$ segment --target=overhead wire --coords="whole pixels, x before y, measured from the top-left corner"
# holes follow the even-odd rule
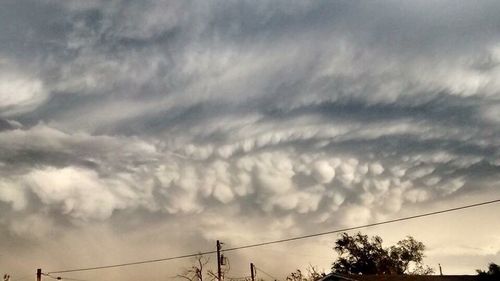
[[[90,280],[80,279],[75,278],[63,277],[58,277],[58,280],[65,280],[80,281],[88,281]]]
[[[228,277],[230,276],[226,277],[228,280],[235,281],[247,281],[251,279],[251,277],[250,276],[236,277]]]
[[[58,277],[60,278],[51,275],[47,273],[42,273],[43,276],[47,276],[48,277],[56,280],[60,280],[62,278]]]
[[[329,231],[306,235],[288,238],[265,242],[253,244],[226,249],[223,251],[231,251],[243,249],[263,246],[267,245],[287,242],[309,238],[321,236],[343,232],[387,224],[409,220],[419,218],[440,214],[471,208],[486,205],[500,202],[500,198],[495,200],[487,201],[479,203],[462,206],[453,208],[416,215],[405,217],[373,223],[352,227],[350,227]]]
[[[91,267],[74,269],[54,271],[47,272],[50,274],[57,273],[62,273],[77,272],[95,270],[106,269],[120,267],[136,265],[151,263],[181,259],[199,256],[200,255],[204,255],[217,253],[217,251],[213,250],[214,251],[199,252],[195,254],[189,254],[171,257],[147,260],[118,264],[102,266]]]
[[[42,273],[42,275],[49,277],[56,280],[64,280],[81,281],[88,281],[90,280],[80,279],[73,278],[62,276],[53,276],[49,273]]]
[[[420,218],[446,213],[492,204],[500,202],[500,199],[493,200],[472,204],[431,212],[410,216],[389,220],[357,226],[344,228],[323,232],[287,238],[240,246],[230,248],[222,250],[225,252],[233,251],[275,244],[294,241],[304,239],[327,235],[365,228],[400,222]],[[50,271],[48,274],[63,273],[76,272],[105,269],[121,267],[144,264],[181,259],[217,253],[216,249],[211,251],[201,252],[170,257],[146,260],[110,265],[90,267],[78,268],[63,270]]]
[[[270,274],[264,271],[258,267],[255,267],[256,270],[262,273],[263,273],[269,277],[273,278],[273,280],[277,280],[279,279]]]
[[[337,277],[345,280],[354,281],[360,281],[357,279],[351,278],[343,275],[334,273],[333,272],[329,274],[328,273],[327,277],[328,275]]]

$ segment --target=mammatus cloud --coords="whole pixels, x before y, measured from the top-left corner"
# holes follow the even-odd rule
[[[499,5],[489,1],[479,4],[440,2],[362,4],[358,3],[249,1],[231,2],[142,1],[140,5],[123,1],[6,1],[0,11],[0,25],[10,27],[0,33],[0,184],[1,236],[17,250],[58,237],[63,241],[73,241],[68,232],[91,236],[100,228],[110,244],[121,244],[113,238],[118,233],[136,242],[150,234],[136,234],[132,229],[174,226],[169,232],[172,238],[189,231],[186,241],[201,247],[204,241],[220,238],[236,243],[239,239],[250,242],[378,221],[412,210],[421,211],[430,205],[493,192],[497,189],[500,149],[499,85],[500,37],[497,31]],[[246,230],[264,226],[269,230],[250,235]]]
[[[10,173],[4,173],[5,182],[1,198],[17,211],[28,208],[30,198],[41,208],[58,212],[69,220],[110,220],[114,211],[129,209],[142,209],[152,212],[163,212],[167,214],[191,214],[219,208],[236,207],[241,216],[258,216],[275,212],[300,216],[306,214],[316,222],[328,222],[332,225],[352,221],[349,217],[355,216],[365,224],[378,216],[386,216],[399,211],[403,204],[414,204],[431,200],[440,200],[465,188],[471,172],[475,165],[485,162],[484,158],[466,157],[448,152],[420,153],[408,153],[402,155],[362,155],[346,148],[338,149],[335,142],[322,147],[318,153],[317,143],[309,145],[285,138],[245,151],[238,147],[232,154],[220,153],[220,149],[214,148],[210,155],[189,154],[185,151],[171,152],[163,149],[161,144],[149,143],[134,137],[114,137],[92,136],[84,133],[67,134],[42,124],[28,129],[18,128],[1,132],[4,167],[11,168]],[[192,145],[189,151],[197,151]]]

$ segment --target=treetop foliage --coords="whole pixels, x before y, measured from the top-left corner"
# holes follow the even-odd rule
[[[386,248],[381,245],[383,241],[380,236],[369,237],[360,233],[351,236],[344,232],[336,242],[333,249],[339,254],[339,258],[333,263],[332,268],[333,272],[347,274],[429,274],[433,273],[433,269],[423,264],[425,246],[422,242],[416,241],[413,237],[409,236],[397,243],[396,245]]]
[[[484,281],[491,281],[500,280],[500,266],[494,263],[490,263],[488,267],[488,271],[478,270],[477,271],[479,276],[479,280]]]

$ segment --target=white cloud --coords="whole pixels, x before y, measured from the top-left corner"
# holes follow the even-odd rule
[[[44,168],[46,169],[31,171],[25,178],[32,191],[41,199],[43,203],[61,210],[62,213],[78,219],[98,219],[102,220],[110,217],[114,210],[134,206],[138,200],[135,193],[122,183],[112,180],[101,179],[95,172],[83,169],[71,168],[56,169],[52,168]]]
[[[20,73],[11,73],[4,70],[0,72],[0,114],[3,116],[14,116],[31,111],[41,104],[47,99],[48,95],[45,89],[42,81],[36,78],[29,77]]]
[[[370,220],[371,218],[371,214],[370,210],[366,207],[357,205],[349,205],[341,211],[340,212],[342,215],[340,221],[341,225],[350,227],[351,226],[355,226],[367,224]]]
[[[27,207],[28,203],[25,192],[23,187],[15,182],[10,181],[6,180],[2,180],[0,183],[0,201],[7,202],[11,204],[14,211],[22,211]]]
[[[19,237],[27,238],[33,240],[44,241],[50,236],[54,234],[56,226],[51,218],[45,215],[41,214],[31,214],[21,219],[12,220],[12,221],[9,227],[10,232]]]
[[[374,163],[369,166],[370,167],[370,171],[375,175],[379,175],[383,173],[384,171],[384,170],[383,166],[379,163]]]
[[[222,184],[218,184],[214,187],[213,196],[221,202],[224,203],[228,203],[233,200],[234,196],[234,195],[230,187],[226,185]]]
[[[430,196],[428,191],[421,189],[416,188],[414,189],[408,190],[405,194],[405,199],[411,202],[415,203],[419,202],[423,202],[429,199]]]
[[[328,183],[332,181],[335,176],[335,170],[327,161],[323,160],[322,161],[318,161],[314,163],[313,176],[318,182],[319,183]]]

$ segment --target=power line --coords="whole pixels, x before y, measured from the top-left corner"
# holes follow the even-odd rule
[[[53,276],[48,273],[42,273],[43,276],[47,276],[48,277],[56,280],[60,280],[62,279],[61,277],[57,277]]]
[[[60,276],[52,276],[50,273],[46,274],[42,273],[42,275],[49,277],[56,280],[64,280],[81,281],[88,281],[90,280],[79,279],[66,277]]]
[[[242,277],[226,277],[228,280],[233,281],[247,281],[251,279],[251,277],[249,276],[246,276]]]
[[[263,246],[287,242],[304,239],[321,236],[343,232],[365,228],[388,224],[398,222],[436,215],[481,206],[492,204],[500,202],[500,199],[499,199],[473,204],[437,211],[416,215],[400,218],[374,223],[340,229],[312,234],[264,242],[229,248],[224,250],[226,252]],[[217,251],[213,250],[213,251],[202,252],[177,256],[172,257],[155,259],[111,265],[63,270],[47,272],[47,274],[76,272],[85,271],[106,269],[113,268],[136,265],[159,262],[181,259],[216,253]]]
[[[324,277],[333,276],[346,280],[353,281],[360,281],[357,279],[349,278],[349,277],[339,274],[333,273],[333,272],[329,274]],[[323,280],[325,279],[321,279],[319,280]]]
[[[112,268],[128,266],[144,264],[151,263],[166,261],[168,261],[178,259],[182,259],[186,258],[195,257],[199,255],[203,255],[212,254],[216,253],[217,251],[213,250],[215,251],[200,252],[195,254],[190,254],[172,257],[148,260],[134,262],[111,265],[83,268],[64,270],[54,271],[48,272],[48,274],[61,273],[77,272],[95,270],[105,269]]]
[[[272,278],[275,280],[277,280],[279,279],[275,277],[266,272],[261,269],[257,267],[254,268],[258,271],[259,271]]]
[[[65,280],[80,281],[88,281],[90,280],[83,279],[79,279],[75,278],[63,277],[59,276],[55,279],[60,280]]]
[[[450,212],[471,208],[486,205],[500,202],[500,198],[495,200],[489,201],[468,205],[453,208],[432,212],[400,218],[374,223],[340,229],[312,234],[306,235],[283,239],[265,242],[248,245],[226,249],[225,251],[230,251],[262,246],[298,240],[315,237],[321,236],[354,230],[387,224],[404,221],[419,218]]]

